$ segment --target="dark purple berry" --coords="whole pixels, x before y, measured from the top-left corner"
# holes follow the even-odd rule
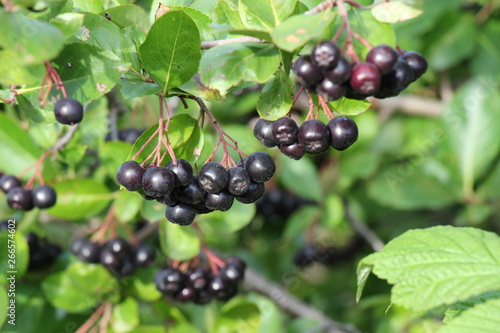
[[[272,127],[273,121],[269,121],[265,119],[261,118],[259,118],[254,127],[254,128],[253,132],[255,137],[265,146],[270,148],[275,146],[277,145],[273,138],[272,131]]]
[[[159,197],[155,197],[156,201],[167,206],[171,206],[175,205],[178,201],[173,191],[172,193]]]
[[[327,125],[329,129],[330,133],[330,143],[333,148],[337,150],[344,150],[351,146],[357,140],[358,136],[358,129],[356,123],[350,118],[345,116],[341,116],[333,119]]]
[[[202,267],[197,267],[189,270],[186,275],[187,275],[187,280],[190,285],[196,290],[200,290],[204,289],[207,285],[209,281],[209,273]]]
[[[116,271],[120,277],[123,277],[132,275],[135,270],[136,266],[135,263],[132,258],[125,258],[121,266]]]
[[[391,91],[400,91],[406,88],[411,82],[414,74],[409,64],[403,60],[398,60],[386,75],[382,76],[382,87]]]
[[[409,65],[413,71],[412,81],[415,81],[417,79],[426,72],[427,68],[427,62],[423,56],[419,53],[414,51],[406,51],[402,56],[402,57]]]
[[[233,167],[228,170],[229,175],[228,188],[229,192],[234,195],[240,195],[246,192],[250,186],[251,180],[250,176],[246,170],[242,167]]]
[[[304,122],[300,127],[298,131],[298,138],[299,144],[303,145],[305,152],[313,154],[317,154],[327,149],[329,145],[329,131],[327,126],[322,122],[318,120],[312,119]]]
[[[373,95],[379,90],[380,86],[381,76],[376,66],[370,63],[363,62],[354,66],[351,76],[350,80],[350,84],[352,88],[355,92],[367,95]]]
[[[298,160],[302,158],[305,154],[305,150],[303,146],[298,142],[296,142],[290,145],[280,145],[279,148],[281,152],[282,153],[286,156],[295,160]]]
[[[225,260],[227,264],[229,264],[234,265],[238,267],[242,270],[244,271],[246,269],[247,265],[244,260],[239,257],[235,256],[230,256],[232,257],[229,257]]]
[[[194,208],[186,204],[180,203],[173,206],[167,206],[165,213],[166,218],[172,223],[182,225],[180,226],[185,226],[189,225],[193,222],[197,212]]]
[[[276,143],[280,145],[289,145],[297,141],[297,135],[298,127],[295,121],[288,117],[282,117],[275,121],[272,126],[272,130],[273,138]]]
[[[296,75],[299,82],[304,86],[310,89],[313,89],[317,83],[321,81],[323,77],[321,69],[313,63],[313,61],[310,55],[304,55],[298,59],[293,65],[293,70]]]
[[[180,271],[176,269],[172,268],[166,268],[157,272],[154,277],[154,281],[158,290],[163,293],[169,295],[173,296],[183,288],[185,284],[186,280],[186,276]]]
[[[229,179],[229,175],[227,170],[220,164],[215,162],[208,162],[203,165],[198,174],[198,182],[201,188],[205,191],[209,193],[216,193],[220,191],[225,188],[227,184]]]
[[[156,196],[162,196],[170,194],[174,188],[175,182],[175,176],[173,172],[164,167],[152,167],[145,170],[143,177],[142,184],[144,191],[147,195]]]
[[[207,207],[204,201],[203,203],[191,205],[190,206],[194,208],[197,214],[205,214],[213,212],[214,210]]]
[[[77,255],[79,259],[85,262],[91,263],[95,263],[99,262],[99,257],[101,249],[101,248],[98,243],[93,243],[86,239],[80,247],[79,253]]]
[[[351,75],[352,70],[352,66],[350,62],[344,57],[340,56],[339,60],[336,66],[333,68],[329,70],[325,70],[324,73],[325,78],[326,78],[333,82],[340,83],[348,81]]]
[[[244,274],[244,269],[242,269],[239,265],[232,263],[230,263],[221,269],[219,275],[224,279],[234,282],[238,282],[243,280]]]
[[[227,191],[223,190],[217,193],[211,193],[207,194],[207,196],[205,204],[208,209],[216,210],[225,211],[229,210],[232,206],[234,201],[234,196]]]
[[[180,202],[185,203],[191,205],[199,204],[205,202],[206,194],[199,184],[197,175],[192,175],[192,179],[188,186],[178,188],[174,190],[175,198]]]
[[[274,161],[271,156],[267,153],[263,151],[258,151],[253,153],[248,157],[245,168],[249,175],[252,180],[256,182],[261,183],[268,181],[274,174],[276,170],[276,166]]]
[[[12,189],[16,187],[22,187],[22,184],[20,180],[16,177],[12,175],[6,175],[8,174],[4,175],[0,178],[0,189],[5,193],[7,193]]]
[[[253,203],[255,202],[264,195],[265,191],[265,186],[261,183],[252,182],[249,188],[246,192],[241,195],[237,196],[235,196],[235,199],[242,203],[247,204]]]
[[[323,69],[330,69],[336,66],[339,60],[341,53],[339,48],[336,43],[332,41],[327,40],[317,43],[313,48],[311,54],[313,62],[319,67]]]
[[[119,257],[118,254],[114,253],[109,247],[104,247],[101,251],[99,257],[99,261],[103,266],[109,270],[117,271],[122,266],[123,262],[123,258]]]
[[[55,190],[50,186],[46,185],[35,187],[32,191],[33,202],[34,206],[40,208],[44,209],[45,208],[49,208],[55,205],[57,197]]]
[[[33,206],[32,191],[28,190],[21,187],[15,187],[10,190],[7,194],[7,203],[10,208],[17,210],[21,210],[28,211],[34,208],[34,204]]]
[[[78,101],[72,98],[62,98],[56,102],[54,109],[55,118],[59,123],[73,125],[82,121],[84,112],[82,104]]]
[[[119,184],[123,186],[130,191],[136,191],[142,188],[142,179],[145,172],[145,169],[141,166],[135,161],[130,160],[123,163],[118,170],[116,174],[116,179]]]
[[[330,80],[325,78],[318,86],[317,89],[317,93],[325,100],[330,101],[334,101],[339,99],[345,95],[347,89],[345,85],[340,83],[336,83]]]
[[[129,243],[125,240],[122,238],[119,237],[112,239],[107,242],[103,248],[108,249],[119,258],[124,258],[128,256],[131,251],[131,247]]]
[[[170,161],[166,166],[167,170],[172,171],[175,177],[175,187],[185,186],[189,185],[192,179],[193,170],[191,164],[186,160],[182,159],[178,159],[175,161]]]
[[[175,299],[180,302],[187,302],[193,300],[196,296],[196,290],[190,286],[186,286],[180,290],[175,296]]]
[[[378,69],[381,74],[385,74],[390,71],[390,70],[397,60],[399,55],[398,52],[391,47],[384,44],[374,46],[366,56],[366,62],[372,63]]]
[[[84,238],[78,238],[74,240],[73,240],[70,246],[70,250],[74,255],[78,255],[79,254],[83,244],[84,244],[89,241],[88,240]]]
[[[154,249],[149,246],[150,245],[145,244],[141,244],[135,253],[135,264],[140,267],[147,267],[153,264],[155,260],[156,255]]]

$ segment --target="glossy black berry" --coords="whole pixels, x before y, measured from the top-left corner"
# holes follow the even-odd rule
[[[104,248],[108,249],[118,257],[120,258],[124,258],[129,255],[131,251],[131,247],[129,243],[125,240],[122,238],[118,237],[108,241],[105,245]]]
[[[197,175],[192,175],[192,179],[188,186],[178,188],[174,190],[175,198],[180,202],[185,203],[191,205],[199,204],[205,202],[206,194],[199,184]]]
[[[15,176],[6,174],[7,175],[3,175],[0,179],[0,189],[5,193],[7,193],[12,189],[16,187],[21,187],[22,185],[21,181],[16,177]]]
[[[265,119],[261,118],[259,118],[259,119],[256,123],[253,131],[254,135],[264,146],[269,147],[273,147],[277,145],[273,138],[272,131],[272,127],[273,121],[269,121]]]
[[[304,55],[298,59],[293,65],[293,70],[296,75],[299,82],[304,86],[308,88],[313,89],[317,83],[321,81],[323,77],[322,73],[321,68],[314,64],[312,59],[310,55]]]
[[[57,197],[55,190],[50,186],[46,185],[35,187],[32,191],[33,204],[36,207],[44,209],[45,208],[49,208],[55,205]]]
[[[300,127],[298,133],[298,141],[304,148],[307,153],[316,154],[328,149],[330,140],[328,127],[322,122],[317,120],[312,119],[304,122]]]
[[[73,125],[82,121],[84,112],[82,104],[78,101],[72,98],[62,98],[56,102],[54,109],[55,118],[59,123]]]
[[[197,212],[194,208],[186,204],[180,203],[173,206],[167,206],[165,213],[166,218],[172,223],[182,225],[180,226],[185,226],[189,225],[193,222]]]
[[[229,175],[228,188],[229,192],[234,195],[240,195],[246,192],[251,184],[251,180],[250,176],[246,170],[242,167],[233,167],[228,170]]]
[[[191,164],[187,160],[183,159],[178,159],[175,162],[171,161],[166,165],[166,169],[172,171],[175,177],[175,187],[186,186],[191,182],[193,171]]]
[[[121,277],[128,276],[132,275],[136,268],[135,261],[131,258],[125,258],[122,264],[116,271],[117,274]]]
[[[258,151],[253,153],[248,157],[245,168],[249,175],[252,180],[258,183],[263,183],[270,179],[274,174],[276,170],[276,166],[274,161],[272,157],[267,153],[263,151]]]
[[[32,191],[28,190],[21,187],[15,187],[10,190],[7,194],[7,203],[10,208],[17,210],[21,210],[28,211],[34,208],[34,204],[33,206]]]
[[[234,196],[226,190],[223,190],[217,193],[211,193],[207,194],[206,200],[205,204],[208,209],[216,210],[225,211],[229,210],[232,206],[234,201]]]
[[[85,262],[91,263],[95,263],[99,262],[99,257],[101,249],[101,248],[98,243],[93,243],[87,240],[81,244],[77,257],[81,260]]]
[[[402,57],[409,65],[413,71],[413,75],[412,80],[413,81],[417,79],[426,72],[427,68],[427,62],[423,56],[419,53],[414,51],[406,51],[402,56]]]
[[[400,91],[406,88],[412,81],[413,75],[413,71],[408,63],[403,60],[398,60],[394,65],[389,72],[382,77],[382,86],[387,89],[394,91]]]
[[[193,300],[196,296],[196,290],[190,286],[186,286],[180,290],[175,296],[174,298],[178,301],[181,302],[187,302]]]
[[[334,68],[327,70],[324,71],[324,77],[328,79],[333,82],[340,83],[348,81],[351,75],[352,69],[352,64],[344,57],[342,56],[341,55],[337,64]]]
[[[221,269],[219,275],[224,279],[234,282],[238,282],[243,280],[244,274],[244,269],[241,268],[238,264],[232,263],[228,263],[226,266]]]
[[[32,232],[29,232],[29,233],[25,235],[25,239],[28,245],[30,253],[32,253],[40,249],[40,240],[37,234]]]
[[[141,166],[135,161],[130,160],[123,163],[117,171],[116,175],[116,179],[119,184],[123,186],[130,191],[136,191],[142,188],[142,179],[145,172],[145,169]]]
[[[265,192],[265,186],[261,183],[252,182],[249,188],[246,192],[241,195],[237,196],[235,196],[235,199],[242,203],[247,204],[249,204],[255,202],[263,196]]]
[[[297,160],[301,159],[305,154],[305,150],[303,146],[298,142],[296,142],[290,145],[280,145],[279,149],[280,149],[281,153],[290,158]]]
[[[157,272],[154,277],[154,281],[156,286],[159,291],[165,294],[173,296],[182,289],[185,284],[186,280],[186,276],[180,271],[176,269],[172,268],[166,268]]]
[[[214,211],[214,210],[207,207],[204,201],[203,203],[191,205],[190,206],[194,208],[197,214],[206,214]]]
[[[135,264],[140,267],[147,267],[153,264],[155,260],[156,255],[154,249],[148,245],[146,244],[141,244],[138,248],[135,253]]]
[[[157,202],[158,202],[167,206],[171,206],[175,205],[178,201],[178,200],[173,192],[171,193],[163,196],[157,197],[155,198]]]
[[[341,55],[340,49],[335,42],[326,40],[328,41],[323,41],[316,44],[313,48],[311,54],[313,62],[319,67],[325,69],[330,69],[336,66],[338,62]]]
[[[208,162],[203,165],[198,174],[198,182],[201,188],[205,191],[209,193],[216,193],[220,191],[225,188],[227,184],[229,179],[229,175],[227,170],[220,164],[215,162]]]
[[[295,121],[288,117],[282,117],[275,121],[272,126],[272,130],[273,138],[276,143],[280,145],[289,145],[297,141],[297,135],[298,127]]]
[[[330,143],[333,148],[337,150],[344,150],[351,146],[357,140],[358,136],[358,129],[356,124],[351,118],[342,116],[332,119],[327,125],[329,129],[330,135]]]
[[[375,65],[381,74],[385,74],[385,73],[389,72],[392,67],[396,62],[399,56],[398,52],[388,45],[382,44],[374,47],[369,52],[366,57],[366,61]]]
[[[209,273],[202,267],[197,267],[189,270],[186,275],[187,275],[187,280],[190,285],[196,290],[200,290],[204,289],[207,285],[210,279],[209,277]]]
[[[339,99],[343,97],[346,93],[346,86],[343,84],[334,82],[329,79],[325,79],[321,81],[317,88],[317,92],[324,100],[329,101],[334,101]]]
[[[210,302],[212,298],[212,296],[211,292],[207,289],[201,289],[203,290],[198,290],[196,293],[196,298],[195,296],[194,303],[197,304],[202,305],[206,304]]]
[[[209,285],[209,289],[216,299],[226,301],[230,299],[235,296],[236,296],[237,292],[237,286],[233,283],[225,279],[218,275],[213,278]]]
[[[239,257],[235,256],[231,256],[226,259],[226,263],[232,265],[234,265],[238,267],[242,270],[244,271],[246,269],[247,265],[244,260]]]
[[[370,63],[363,62],[354,66],[351,76],[350,80],[350,84],[353,90],[358,93],[366,95],[373,95],[379,90],[380,86],[381,76],[376,66]]]
[[[175,182],[175,176],[173,172],[164,167],[152,167],[145,170],[143,177],[142,184],[144,191],[147,195],[156,196],[154,197],[161,196],[171,193],[174,188]]]
[[[108,269],[111,270],[117,271],[122,266],[123,262],[123,258],[120,257],[115,253],[111,250],[111,248],[106,247],[101,250],[99,257],[99,260],[100,264],[101,264]]]
[[[78,238],[74,240],[73,240],[70,246],[70,250],[73,254],[78,256],[78,254],[79,254],[83,244],[84,244],[89,241],[88,240],[84,238]]]

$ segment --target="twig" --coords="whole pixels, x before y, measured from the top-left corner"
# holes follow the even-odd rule
[[[88,332],[91,328],[101,316],[106,308],[106,304],[102,304],[88,319],[85,323],[80,326],[75,332],[76,333],[84,333]]]
[[[158,230],[159,223],[157,222],[153,222],[155,223],[150,223],[145,226],[138,231],[136,235],[136,239],[139,241],[143,240],[144,239],[149,235],[154,232]]]
[[[222,45],[230,44],[231,43],[252,42],[262,43],[267,41],[255,37],[251,37],[250,36],[246,37],[240,37],[227,39],[211,41],[205,41],[201,42],[201,49],[207,49]]]
[[[343,198],[343,203],[346,216],[349,222],[355,231],[371,246],[374,251],[380,251],[385,245],[380,239],[372,230],[368,228],[366,224],[358,220],[353,214],[346,198]]]

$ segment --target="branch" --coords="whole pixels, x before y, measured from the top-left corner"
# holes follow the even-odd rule
[[[76,124],[71,126],[70,127],[66,133],[60,138],[57,141],[50,149],[54,152],[56,152],[62,150],[71,140],[75,134],[80,124]]]
[[[368,228],[366,224],[357,219],[353,214],[350,208],[346,198],[343,198],[343,203],[347,219],[355,231],[371,246],[374,251],[379,251],[386,245],[380,239],[372,230]]]
[[[333,333],[358,333],[359,331],[351,325],[337,322],[328,317],[319,310],[303,302],[287,291],[281,286],[268,280],[250,268],[245,269],[245,285],[250,288],[272,299],[278,306],[296,316],[318,320],[324,329],[324,332]]]
[[[201,42],[201,49],[207,49],[222,45],[233,43],[248,42],[253,42],[262,43],[267,41],[255,37],[251,37],[247,36],[248,37],[242,37],[226,39],[221,40],[209,41],[205,41]]]

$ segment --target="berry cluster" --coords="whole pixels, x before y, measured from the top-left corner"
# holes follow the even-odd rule
[[[306,121],[299,127],[293,119],[288,117],[283,117],[275,121],[270,121],[260,118],[257,122],[254,128],[254,135],[264,146],[269,147],[278,146],[281,152],[285,155],[296,160],[301,159],[306,153],[315,154],[321,153],[327,150],[330,146],[337,150],[345,150],[357,140],[358,136],[358,129],[356,124],[351,118],[344,116],[340,116],[332,119],[326,125],[321,121],[313,119]]]
[[[23,188],[20,180],[15,176],[5,174],[0,179],[0,190],[7,194],[7,203],[11,209],[29,211],[35,207],[43,209],[49,208],[55,205],[57,198],[56,192],[51,186],[45,185],[38,186],[31,190]]]
[[[144,130],[134,129],[135,128],[131,128],[127,129],[123,129],[118,131],[118,141],[126,142],[129,143],[134,144],[139,137],[143,134]],[[105,141],[111,141],[111,133],[108,133],[105,138]]]
[[[84,262],[101,264],[110,271],[121,277],[131,275],[137,267],[149,267],[155,260],[155,251],[149,246],[145,244],[141,244],[136,248],[125,240],[119,237],[110,240],[103,244],[95,243],[85,238],[79,238],[73,241],[71,245],[71,252]]]
[[[59,123],[64,124],[73,125],[82,121],[84,112],[83,105],[78,101],[72,98],[62,98],[56,102],[54,109],[54,114],[56,119]]]
[[[343,247],[324,246],[317,244],[309,244],[297,251],[294,256],[293,261],[295,265],[301,268],[304,268],[314,263],[320,263],[326,265],[333,265],[343,261],[349,261],[352,256],[362,247],[363,243],[360,238],[356,238]]]
[[[46,238],[39,238],[37,234],[31,232],[25,235],[25,237],[29,247],[29,261],[28,270],[39,270],[51,265],[62,251],[60,247],[54,244],[49,243]]]
[[[421,54],[411,51],[398,51],[387,45],[382,44],[372,48],[366,57],[366,61],[354,64],[350,63],[341,53],[340,48],[332,41],[321,41],[314,46],[311,53],[300,57],[293,65],[293,69],[300,83],[310,91],[315,92],[326,100],[334,101],[344,96],[354,99],[364,99],[370,96],[381,98],[396,96],[411,83],[419,78],[427,70],[427,62]]]
[[[165,268],[157,272],[154,279],[157,289],[165,295],[171,297],[180,302],[186,302],[191,301],[197,304],[205,304],[214,299],[226,301],[235,296],[238,292],[238,283],[243,280],[246,264],[240,259],[236,257],[230,257],[225,261],[225,266],[221,267],[216,275],[203,267],[190,268],[185,274],[177,268],[169,267]]]
[[[215,162],[208,162],[203,165],[197,174],[193,174],[193,168],[188,161],[181,159],[169,162],[166,166],[154,166],[145,168],[134,161],[125,161],[118,170],[116,176],[117,182],[130,191],[143,191],[146,199],[154,199],[158,202],[166,205],[165,216],[170,222],[185,226],[191,224],[197,214],[209,213],[215,210],[226,211],[231,208],[235,199],[246,204],[253,203],[263,196],[265,190],[264,183],[272,177],[276,168],[274,161],[270,155],[261,151],[252,154],[247,158],[240,161],[238,165],[227,170],[220,164]]]

